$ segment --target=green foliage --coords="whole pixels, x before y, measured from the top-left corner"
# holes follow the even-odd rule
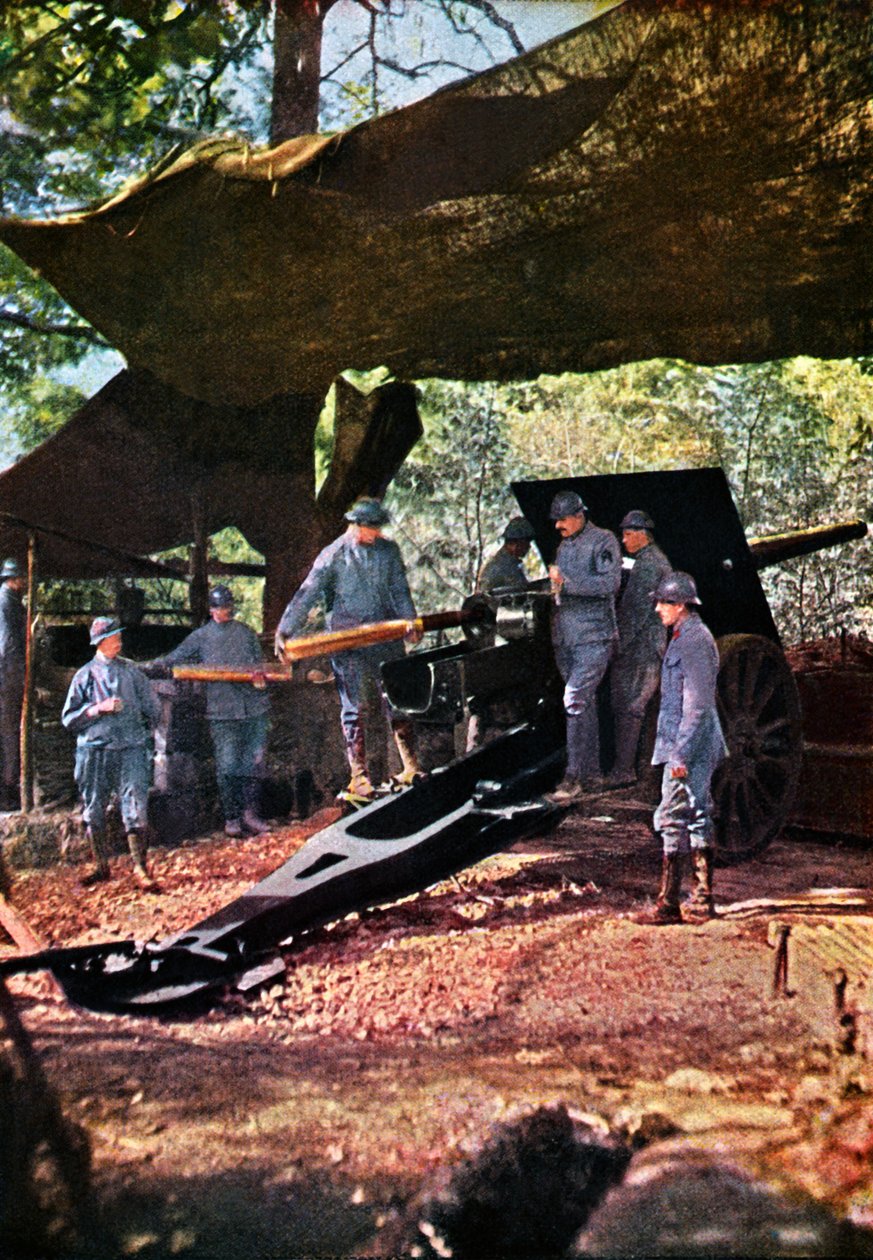
[[[472,589],[482,557],[497,546],[505,518],[519,510],[507,489],[512,480],[722,465],[729,480],[748,536],[873,515],[873,379],[862,362],[826,362],[801,358],[780,363],[702,369],[679,361],[654,361],[581,376],[570,374],[501,386],[424,381],[422,407],[426,435],[407,461],[389,493],[398,522],[394,532],[407,554],[414,593],[422,609],[451,605]],[[786,642],[836,633],[840,629],[873,632],[873,578],[870,541],[830,550],[765,571],[761,579]]]
[[[58,431],[86,400],[86,396],[77,388],[46,377],[37,377],[23,385],[13,408],[7,417],[10,435],[19,451],[24,452],[31,450]]]
[[[98,196],[125,174],[142,171],[178,141],[220,126],[231,117],[229,72],[250,58],[253,45],[266,37],[263,7],[201,0],[140,3],[106,0],[60,5],[44,0],[4,7],[0,27],[2,90],[9,116],[15,121],[9,158],[14,181],[6,196],[19,213],[28,193],[42,204],[68,202]]]
[[[387,500],[395,518],[393,533],[405,553],[418,606],[425,611],[455,606],[472,590],[485,555],[496,546],[506,517],[518,512],[507,486],[513,472],[502,407],[502,391],[494,385],[431,380],[422,383],[419,406],[426,436],[411,453],[392,484]]]

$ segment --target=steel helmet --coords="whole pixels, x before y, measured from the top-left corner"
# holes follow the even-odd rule
[[[557,493],[553,498],[550,509],[550,520],[555,521],[568,516],[579,515],[587,512],[587,508],[580,496],[575,491],[565,490]]]
[[[532,540],[535,535],[532,527],[525,517],[521,516],[515,516],[509,520],[503,532],[503,539],[506,541],[513,541]]]
[[[23,577],[23,571],[19,563],[15,558],[9,557],[4,560],[0,569],[0,581],[9,578]]]
[[[122,627],[118,619],[106,616],[94,618],[90,628],[90,644],[95,645],[105,639],[122,632]]]
[[[687,573],[679,571],[675,571],[662,578],[652,593],[653,602],[660,602],[673,604],[696,605],[701,604],[693,577]]]
[[[390,522],[390,514],[378,499],[371,497],[362,497],[357,500],[345,514],[345,519],[350,522],[361,525],[377,528]]]
[[[640,510],[630,510],[622,520],[620,526],[620,530],[643,530],[649,532],[654,531],[654,522],[648,514]]]
[[[231,590],[225,584],[218,584],[209,591],[208,602],[210,608],[226,608],[234,606],[235,602],[234,596]]]

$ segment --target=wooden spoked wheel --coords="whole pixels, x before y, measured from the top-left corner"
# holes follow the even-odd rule
[[[730,755],[720,766],[713,781],[716,853],[722,862],[738,862],[755,855],[766,847],[784,825],[793,802],[800,771],[802,752],[801,712],[796,684],[779,645],[761,636],[738,634],[719,639],[720,666],[717,687],[719,713]]]

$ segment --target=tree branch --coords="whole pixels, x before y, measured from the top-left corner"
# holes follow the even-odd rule
[[[43,335],[56,335],[84,341],[102,348],[112,348],[109,343],[94,330],[86,325],[78,325],[40,320],[0,307],[0,323],[4,323]]]

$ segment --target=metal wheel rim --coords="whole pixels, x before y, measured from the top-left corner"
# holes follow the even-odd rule
[[[719,641],[720,665],[717,688],[718,709],[730,755],[718,770],[713,783],[716,851],[723,862],[740,861],[764,850],[785,823],[795,795],[800,770],[802,751],[801,713],[796,685],[781,649],[768,639],[753,635],[733,635]]]

